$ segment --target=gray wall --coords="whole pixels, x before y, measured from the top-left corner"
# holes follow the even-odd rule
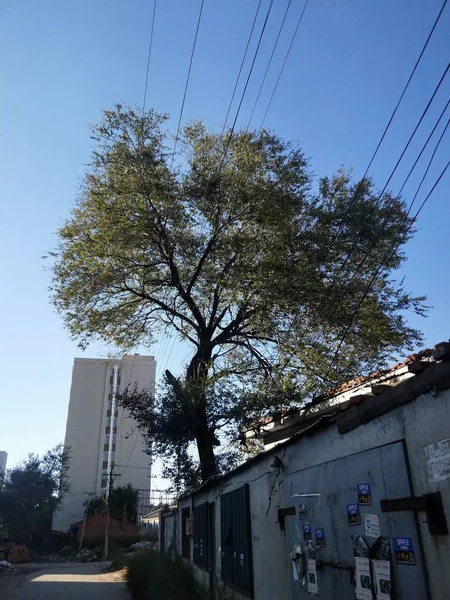
[[[302,470],[312,472],[317,467],[311,483],[341,493],[355,490],[357,476],[350,473],[347,481],[344,471],[339,473],[338,481],[332,482],[333,473],[332,462],[351,456],[365,468],[365,452],[376,449],[374,456],[380,456],[383,471],[388,479],[378,495],[391,494],[391,498],[402,496],[406,488],[412,485],[412,493],[417,496],[439,490],[442,494],[447,520],[450,526],[450,471],[436,481],[430,475],[427,463],[430,452],[424,448],[450,438],[450,390],[433,395],[427,394],[376,419],[344,435],[339,434],[334,424],[311,432],[285,447],[274,448],[272,452],[237,472],[230,475],[205,492],[200,491],[180,501],[179,508],[206,501],[215,503],[215,552],[217,573],[220,574],[220,496],[249,482],[253,549],[254,597],[258,600],[292,600],[303,597],[291,589],[293,577],[291,560],[289,556],[290,542],[278,525],[277,508],[297,505],[299,501],[291,498],[290,481],[296,482],[293,474]],[[432,600],[447,600],[450,596],[450,547],[449,536],[430,536],[424,512],[417,512],[417,519],[420,529]],[[414,514],[408,510],[407,521],[402,522],[400,513],[381,513],[378,496],[369,512],[380,515],[380,525],[395,535],[400,525],[403,529],[414,521]],[[271,506],[267,515],[268,500],[274,480],[273,468],[269,467],[276,453],[283,461],[282,472],[273,490]],[[424,580],[420,565],[400,567],[401,577]],[[406,447],[406,456],[402,456],[402,461],[395,457],[387,445],[399,442],[395,447]],[[196,567],[198,577],[207,583],[209,574]],[[330,484],[319,480],[326,474]],[[179,553],[181,541],[179,536],[177,546]],[[408,600],[422,599],[413,595]],[[420,547],[416,551],[420,563]],[[351,532],[347,530],[345,544]],[[287,516],[286,525],[293,518]],[[410,471],[403,465],[409,463]],[[354,598],[354,591],[348,597]],[[176,517],[180,521],[180,511]]]

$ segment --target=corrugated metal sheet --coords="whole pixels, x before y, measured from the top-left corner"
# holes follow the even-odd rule
[[[207,570],[209,569],[209,555],[211,551],[210,526],[209,519],[209,506],[207,502],[194,507],[193,514],[193,562],[198,566]]]
[[[221,496],[221,538],[222,558],[221,565],[222,569],[221,576],[224,583],[233,586],[253,598],[253,577],[250,506],[249,497],[249,484],[244,486]]]

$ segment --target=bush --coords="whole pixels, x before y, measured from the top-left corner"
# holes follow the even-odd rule
[[[209,596],[206,590],[196,580],[192,568],[180,558],[150,550],[136,554],[130,559],[126,576],[127,584],[135,600],[207,600]]]

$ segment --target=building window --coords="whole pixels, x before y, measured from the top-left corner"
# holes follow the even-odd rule
[[[221,577],[224,583],[232,586],[253,598],[253,578],[250,505],[249,498],[249,487],[247,483],[246,485],[231,492],[222,495],[220,500],[221,510]]]
[[[182,547],[182,557],[190,560],[190,536],[187,529],[190,517],[190,508],[188,507],[182,509],[181,517],[182,521],[181,543]]]
[[[208,503],[206,502],[194,507],[193,514],[193,562],[200,567],[206,570],[214,570],[214,503]]]
[[[104,444],[104,450],[105,452],[109,452],[109,442]],[[112,450],[114,453],[115,449],[115,445],[113,442],[112,446]]]

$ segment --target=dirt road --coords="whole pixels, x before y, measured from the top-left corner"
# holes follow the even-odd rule
[[[7,600],[131,600],[131,596],[123,583],[119,574],[115,573],[103,573],[105,565],[97,564],[83,564],[74,563],[58,565],[45,565],[40,569],[23,577],[0,591],[1,598]]]

